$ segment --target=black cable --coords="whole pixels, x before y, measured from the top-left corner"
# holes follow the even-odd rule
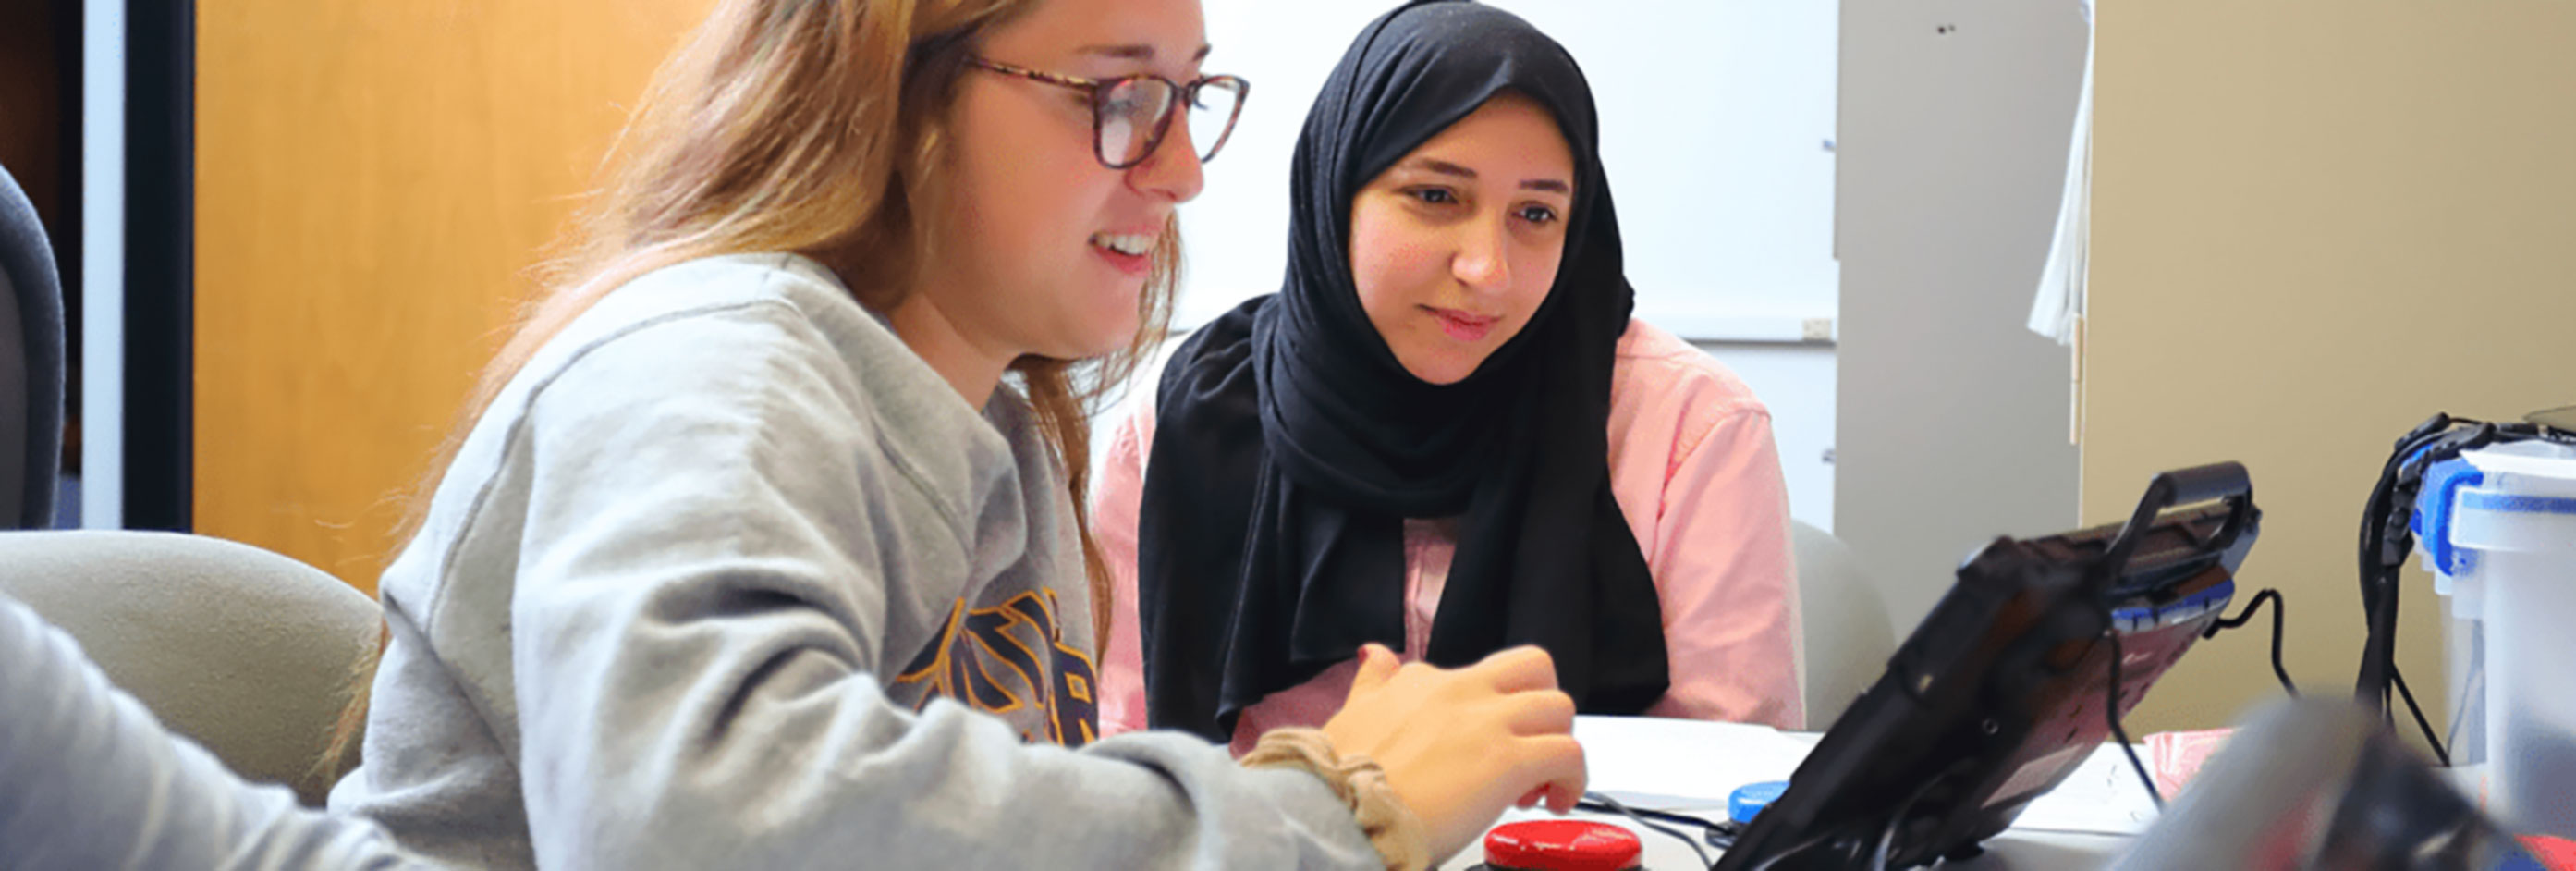
[[[2400,541],[2410,536],[2403,518],[2412,517],[2412,506],[2398,514],[2400,479],[2413,479],[2405,489],[2420,485],[2420,468],[2411,476],[2405,471],[2413,460],[2430,455],[2430,447],[2443,446],[2445,455],[2455,455],[2457,450],[2480,445],[2493,437],[2493,425],[2436,414],[2399,439],[2366,503],[2357,555],[2366,628],[2365,645],[2355,696],[2362,702],[2376,706],[2392,725],[2394,720],[2386,698],[2395,659],[2396,614],[2398,603],[2398,572],[2404,553],[2389,554],[2391,529]],[[2461,424],[2475,425],[2473,430],[2454,430]]]
[[[1575,809],[1588,811],[1629,814],[1655,821],[1673,825],[1692,826],[1721,831],[1732,828],[1731,824],[1688,814],[1652,808],[1640,808],[1618,805],[1615,800],[1601,793],[1585,793],[1584,798],[1578,801]]]
[[[1829,844],[1838,831],[1829,829],[1792,845],[1786,849],[1767,858],[1749,871],[1769,871],[1784,860],[1820,845]]]
[[[2424,472],[2435,464],[2493,444],[2535,438],[2562,444],[2576,444],[2564,432],[2536,424],[2495,423],[2436,414],[2399,439],[2365,505],[2358,553],[2362,596],[2367,632],[2356,696],[2363,703],[2376,705],[2389,725],[2396,725],[2389,693],[2395,683],[2395,649],[2400,569],[2412,540],[2410,525]]]
[[[1598,804],[1623,815],[1640,825],[1652,830],[1684,841],[1698,857],[1703,868],[1714,868],[1714,863],[1696,839],[1649,819],[1643,814],[1630,808],[1606,794],[1586,792],[1577,807],[1587,804]]]
[[[2109,683],[2106,702],[2106,720],[2112,733],[2159,812],[2164,809],[2164,801],[2151,776],[2137,754],[2121,722],[2119,704],[2122,694],[2121,660],[2124,656],[2117,627],[2106,628],[2105,636],[2110,643]]]
[[[1902,826],[1907,811],[1912,802],[1909,798],[1908,803],[1891,816],[1883,828],[1874,848],[1869,868],[1873,871],[1887,871],[1895,837]]]
[[[2286,599],[2276,589],[2266,588],[2256,594],[2234,618],[2222,617],[2204,630],[2201,636],[2205,639],[2213,637],[2221,631],[2239,628],[2249,623],[2254,613],[2268,601],[2273,605],[2270,662],[2273,671],[2287,694],[2293,698],[2299,698],[2301,694],[2286,671],[2283,655]]]
[[[2390,675],[2393,685],[2404,701],[2441,766],[2447,768],[2451,765],[2449,756],[2441,740],[2435,733],[2411,692],[2404,681],[2402,675],[2392,662],[2390,669]]]
[[[2418,448],[2423,436],[2413,436],[2403,441],[2384,467],[2367,500],[2357,550],[2360,589],[2365,623],[2365,644],[2359,676],[2356,683],[2356,696],[2385,713],[2385,665],[2393,660],[2393,640],[2383,636],[2383,627],[2394,628],[2393,606],[2383,611],[2383,594],[2394,593],[2393,573],[2379,556],[2385,545],[2384,534],[2394,499],[2394,489],[2407,456]],[[2439,417],[2435,420],[2447,425],[2447,420]]]
[[[2356,697],[2375,706],[2391,729],[2397,724],[2390,691],[2403,700],[2438,760],[2446,767],[2451,764],[2443,736],[2437,736],[2396,666],[2395,651],[2400,569],[2412,540],[2411,523],[2424,472],[2435,464],[2498,442],[2533,438],[2576,444],[2549,428],[2527,424],[2499,424],[2436,414],[2398,440],[2364,508],[2359,553],[2361,590],[2367,628]]]
[[[1889,862],[1895,837],[1914,807],[1938,785],[1951,776],[1952,771],[1947,771],[1928,779],[1897,807],[1882,830],[1874,850],[1870,867],[1874,871],[1886,871]]]
[[[2449,721],[2450,725],[2444,740],[2444,745],[2457,749],[2461,730],[2466,722],[2469,706],[2483,691],[2483,668],[2481,659],[2464,678],[2468,685],[2454,689],[2458,702]]]

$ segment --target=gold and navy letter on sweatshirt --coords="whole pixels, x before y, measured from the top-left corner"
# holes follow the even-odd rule
[[[895,685],[924,688],[920,704],[925,707],[932,698],[947,697],[987,713],[1010,714],[1030,707],[1044,712],[1047,735],[1023,734],[1024,738],[1077,747],[1097,738],[1098,707],[1094,691],[1095,671],[1089,655],[1063,643],[1052,591],[1019,593],[999,605],[968,610],[962,600],[953,607],[940,634],[896,677]]]

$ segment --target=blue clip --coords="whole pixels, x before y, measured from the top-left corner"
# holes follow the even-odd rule
[[[2449,533],[2455,513],[2456,493],[2461,487],[2474,486],[2483,482],[2483,473],[2466,460],[2456,458],[2436,463],[2426,469],[2410,526],[2420,545],[2430,553],[2437,571],[2445,576],[2455,576],[2475,569],[2474,554],[2453,548]]]

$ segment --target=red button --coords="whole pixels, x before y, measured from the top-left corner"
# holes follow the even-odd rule
[[[1485,862],[1499,871],[1620,871],[1638,868],[1642,845],[1637,835],[1624,828],[1609,823],[1564,819],[1519,821],[1496,827],[1485,838]]]
[[[2576,871],[2576,843],[2565,839],[2545,836],[2523,836],[2521,840],[2526,851],[2550,871]]]

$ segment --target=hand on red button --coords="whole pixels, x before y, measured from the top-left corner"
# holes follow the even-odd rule
[[[1560,814],[1571,810],[1582,795],[1586,779],[1583,752],[1571,735],[1576,706],[1557,686],[1552,659],[1537,647],[1519,647],[1497,653],[1472,666],[1447,670],[1419,663],[1400,665],[1398,657],[1382,646],[1370,645],[1361,650],[1361,662],[1345,707],[1322,728],[1338,753],[1366,755],[1382,766],[1389,786],[1422,821],[1434,856],[1450,856],[1466,846],[1509,806],[1543,803]]]

